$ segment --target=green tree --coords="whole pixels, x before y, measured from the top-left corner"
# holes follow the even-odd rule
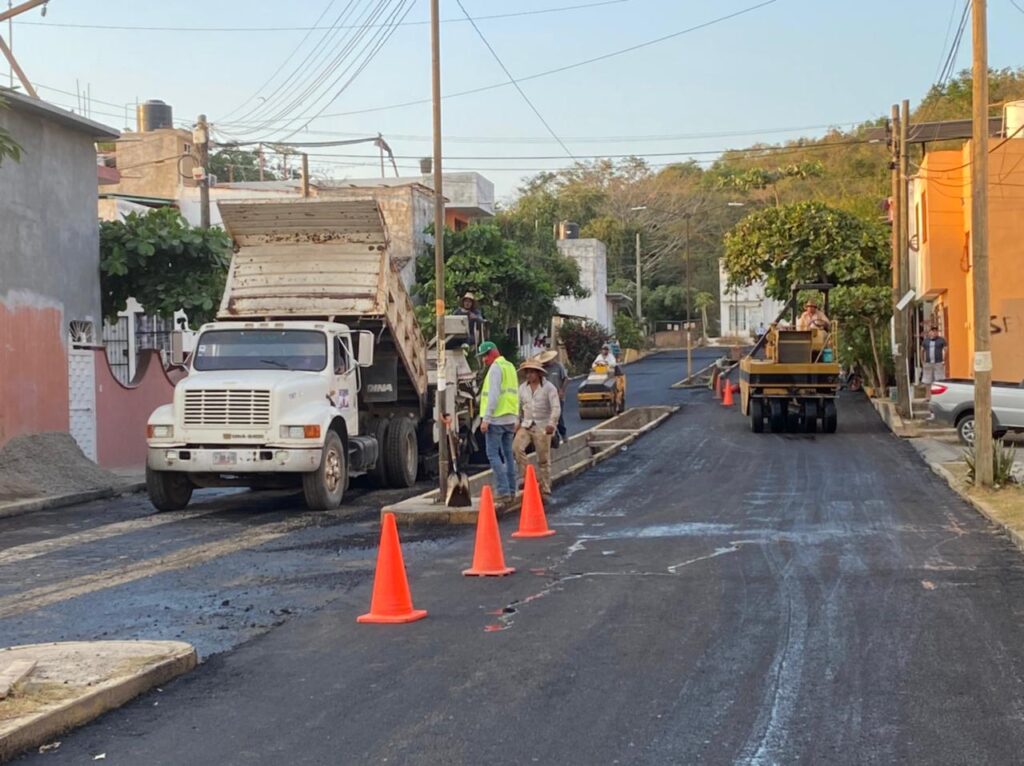
[[[694,296],[693,307],[696,311],[700,312],[702,323],[701,332],[704,339],[708,338],[708,327],[709,323],[708,314],[708,309],[715,305],[717,299],[715,295],[705,291],[701,291]]]
[[[800,282],[824,282],[837,285],[831,296],[831,309],[840,326],[840,353],[846,361],[874,371],[877,386],[886,378],[887,334],[884,330],[891,314],[889,234],[881,224],[820,203],[804,202],[775,208],[767,208],[746,217],[726,236],[725,263],[730,286],[745,286],[764,280],[766,295],[781,300],[788,300],[793,285]]]
[[[21,153],[21,148],[6,129],[0,127],[0,166],[6,157],[16,162],[20,161]],[[0,109],[7,109],[7,103],[0,95]]]
[[[505,336],[505,330],[521,324],[524,331],[540,331],[546,328],[555,312],[555,300],[559,297],[585,297],[586,291],[580,286],[578,267],[575,262],[559,254],[553,247],[519,243],[505,237],[499,225],[490,222],[472,225],[460,231],[445,230],[446,304],[453,309],[460,295],[468,291],[476,294],[495,340]],[[416,293],[428,304],[419,308],[418,315],[426,333],[434,333],[433,301],[435,290],[433,248],[418,260]]]
[[[232,179],[236,182],[260,181],[259,160],[259,154],[255,151],[233,148],[225,148],[211,154],[209,162],[209,172],[217,177],[219,182],[224,183]],[[277,180],[276,174],[266,168],[263,175],[264,180]]]
[[[100,223],[100,255],[102,306],[104,315],[113,318],[126,307],[129,297],[134,297],[148,313],[165,317],[173,316],[175,310],[184,309],[194,327],[211,320],[223,294],[231,253],[231,240],[223,230],[218,228],[204,229],[191,227],[175,208],[160,208],[144,214],[131,213],[122,221],[105,221]]]
[[[972,116],[973,81],[971,70],[963,70],[955,77],[943,84],[934,84],[914,111],[914,121],[934,121],[968,119]],[[1020,68],[989,69],[989,99],[991,116],[999,116],[1002,103],[1024,99],[1024,66]]]
[[[601,346],[610,339],[608,334],[604,327],[596,322],[589,320],[568,320],[562,324],[559,330],[559,338],[566,351],[568,359],[568,366],[570,374],[580,374],[589,370],[593,361],[601,350]]]

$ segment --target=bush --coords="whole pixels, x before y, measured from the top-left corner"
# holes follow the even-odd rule
[[[593,360],[600,352],[601,346],[609,341],[609,335],[603,326],[591,320],[569,320],[562,325],[559,331],[559,338],[566,351],[568,358],[570,375],[580,374],[588,370]]]
[[[639,350],[646,348],[647,340],[639,324],[630,316],[621,312],[615,317],[614,321],[615,333],[621,348],[625,349],[629,348]]]
[[[1015,446],[1005,444],[999,439],[993,439],[992,447],[993,451],[993,483],[995,487],[1002,487],[1015,483],[1013,472],[1016,453]],[[964,451],[964,458],[968,468],[967,480],[971,483],[976,485],[976,461],[975,446]]]

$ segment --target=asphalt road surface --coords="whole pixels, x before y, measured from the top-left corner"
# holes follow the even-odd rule
[[[86,511],[80,529],[65,529],[72,517],[34,516],[38,527],[0,524],[1,638],[8,642],[108,635],[192,639],[209,658],[195,672],[64,738],[59,751],[23,757],[23,763],[84,763],[103,752],[109,764],[540,764],[1016,763],[1024,745],[1024,562],[1020,553],[927,469],[911,447],[890,435],[860,395],[843,397],[837,435],[753,435],[741,415],[716,403],[707,391],[668,390],[681,375],[679,354],[656,356],[630,368],[630,392],[684,405],[673,418],[623,452],[557,490],[548,515],[557,535],[542,540],[509,541],[514,519],[502,523],[506,555],[518,573],[501,579],[463,578],[473,542],[469,530],[403,536],[415,605],[431,612],[426,620],[406,626],[358,626],[354,618],[368,608],[374,533],[372,510],[355,510],[348,517],[297,512],[249,494],[216,500],[237,505],[193,518],[77,543],[67,535],[101,534],[103,513],[151,523],[142,507]],[[198,548],[211,557],[181,569],[182,555],[141,578],[121,583],[116,574],[173,552]],[[241,633],[222,601],[265,624],[284,602],[295,606],[277,627]],[[220,554],[208,539],[259,542],[258,531],[281,536]],[[203,622],[222,619],[231,638],[218,647]],[[149,619],[128,625],[123,615],[145,603]]]

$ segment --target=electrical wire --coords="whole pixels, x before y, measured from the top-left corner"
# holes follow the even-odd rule
[[[313,25],[306,33],[298,44],[264,83],[259,86],[253,94],[239,105],[225,115],[225,118],[235,115],[248,104],[254,100],[260,98],[260,93],[271,84],[292,59],[305,44],[319,26],[320,22],[333,6],[337,0],[330,0],[327,5],[317,18]]]
[[[58,28],[102,30],[204,33],[277,33],[281,32],[316,31],[318,26],[274,27],[200,27],[111,25],[17,21],[14,25],[36,26]],[[625,3],[631,0],[600,0],[598,1],[558,7],[503,13],[477,17],[477,20],[495,20],[580,10]],[[401,26],[422,26],[430,24],[429,20],[404,21]],[[440,23],[464,23],[466,19],[460,18],[440,19]],[[359,28],[358,26],[340,28]]]
[[[519,83],[553,75],[617,57],[713,26],[749,13],[778,2],[778,0],[765,0],[740,10],[660,37],[569,64],[518,78]],[[317,115],[319,119],[377,112],[432,103],[430,98],[356,110]],[[506,87],[511,83],[505,81],[444,95],[441,99],[450,99]]]
[[[572,152],[550,125],[516,80],[474,20],[466,9],[461,0],[456,0],[457,4],[482,42],[508,78],[511,83],[551,136],[561,147],[570,158],[575,159]]]

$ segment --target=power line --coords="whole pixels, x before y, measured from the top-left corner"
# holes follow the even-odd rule
[[[251,96],[230,112],[224,116],[229,117],[240,111],[245,105],[258,98],[260,93],[271,83],[305,44],[329,10],[334,6],[336,0],[331,0],[314,22],[314,26],[309,29],[298,44],[279,66],[270,76]]]
[[[1023,7],[1016,2],[1016,0],[1010,0],[1011,4],[1019,11],[1024,14],[1024,7]]]
[[[279,27],[196,27],[112,25],[18,21],[16,25],[79,29],[129,31],[177,32],[198,33],[273,33],[297,31],[311,32],[322,28],[317,26]],[[601,1],[543,9],[495,14],[477,17],[478,20],[494,20],[572,11],[626,3],[631,0],[599,0]],[[401,26],[421,26],[429,24],[429,20],[403,21]],[[441,23],[461,23],[467,21],[462,18],[440,19]],[[329,27],[327,28],[351,29],[360,28],[355,25],[347,27]],[[377,26],[387,26],[385,23]]]
[[[613,58],[648,47],[697,31],[713,26],[773,4],[779,0],[762,0],[764,1],[740,10],[676,32],[587,59],[518,78],[520,83],[568,71],[594,63]],[[376,112],[431,103],[431,99],[418,99],[410,101],[382,106],[349,111],[318,115],[319,118],[346,116]],[[480,93],[509,86],[510,82],[503,82],[443,95],[442,99],[447,99]]]
[[[513,76],[466,9],[461,0],[455,0],[459,7],[483,43],[504,72],[517,91],[549,133],[561,147],[570,158],[575,159],[572,152],[564,142],[556,133],[531,100]]]

